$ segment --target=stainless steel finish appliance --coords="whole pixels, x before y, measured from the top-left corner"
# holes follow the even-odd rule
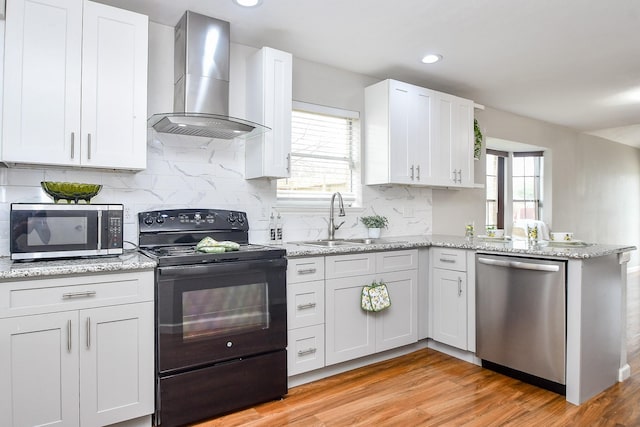
[[[230,23],[186,10],[175,29],[174,64],[174,111],[170,113],[154,114],[147,123],[159,132],[224,139],[253,136],[270,130],[268,127],[246,120],[229,116],[230,34]]]
[[[286,259],[284,249],[248,243],[248,221],[244,212],[206,209],[183,209],[139,213],[139,235],[141,251],[159,262],[156,271],[156,402],[155,425],[166,426],[185,425],[254,404],[279,398],[287,393]],[[221,253],[200,253],[195,250],[196,243],[207,236],[219,241],[229,240],[240,244],[240,250]]]
[[[123,254],[123,204],[44,204],[12,203],[10,210],[10,252],[12,260],[27,260]]]
[[[523,373],[523,380],[540,380],[539,384],[560,392],[565,384],[566,336],[566,283],[565,262],[561,261],[504,256],[476,254],[476,310],[477,356],[490,368],[507,368],[507,373],[514,374]]]

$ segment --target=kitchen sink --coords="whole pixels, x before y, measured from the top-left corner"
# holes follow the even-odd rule
[[[402,243],[402,241],[390,240],[378,238],[354,238],[354,239],[314,240],[309,241],[291,242],[293,244],[305,246],[328,247],[355,246],[375,244],[381,244]]]

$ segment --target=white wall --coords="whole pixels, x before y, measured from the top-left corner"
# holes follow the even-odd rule
[[[552,162],[552,181],[551,228],[560,231],[573,231],[578,239],[605,244],[620,244],[640,246],[640,150],[593,136],[579,133],[570,129],[488,108],[483,111],[476,110],[476,116],[486,136],[544,147],[551,150]],[[474,219],[476,224],[484,225],[484,205],[480,206],[485,196],[484,190],[464,190],[456,194],[434,189],[433,196],[433,232],[463,235],[464,223],[467,219]],[[484,154],[482,160],[476,163],[476,182],[480,182],[485,171]],[[630,266],[639,266],[638,255],[636,250],[632,255]]]

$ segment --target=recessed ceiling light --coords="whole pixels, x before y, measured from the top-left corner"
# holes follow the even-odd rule
[[[234,2],[235,3],[241,6],[246,7],[254,7],[259,6],[262,2],[262,0],[233,0]]]
[[[436,54],[427,54],[422,58],[422,62],[426,64],[430,64],[438,62],[443,59],[442,55]]]

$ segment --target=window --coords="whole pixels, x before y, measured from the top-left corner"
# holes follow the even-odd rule
[[[505,160],[508,156],[507,152],[495,150],[487,149],[486,181],[486,220],[485,222],[487,226],[493,226],[499,229],[504,229],[504,190]]]
[[[542,152],[519,152],[513,154],[512,167],[513,203],[513,219],[532,219],[537,220],[541,219],[542,198],[541,189]]]
[[[527,152],[510,152],[487,149],[486,164],[486,225],[502,229],[519,219],[532,219],[539,220],[543,218],[542,212],[543,204],[543,151]]]
[[[359,182],[357,167],[359,160],[360,133],[359,113],[305,103],[294,102],[292,120],[291,177],[278,180],[277,195],[279,201],[311,201],[326,200],[335,192],[340,192],[346,202],[356,200],[355,188]]]

